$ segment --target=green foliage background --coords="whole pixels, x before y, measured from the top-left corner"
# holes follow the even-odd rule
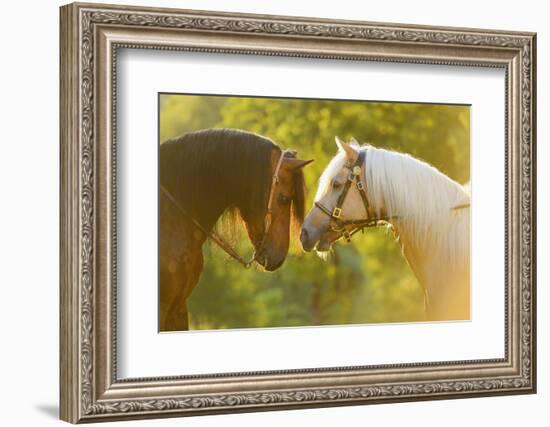
[[[424,319],[423,292],[407,265],[391,232],[384,229],[371,229],[355,236],[352,244],[338,243],[330,259],[325,262],[312,253],[306,254],[301,250],[297,236],[292,236],[294,242],[282,267],[273,274],[254,269],[245,270],[214,245],[208,244],[204,246],[205,268],[200,280],[189,301],[190,329],[238,328],[419,321]],[[315,158],[315,162],[304,169],[308,194],[308,208],[312,203],[319,175],[336,152],[334,135],[347,140],[352,136],[361,142],[368,142],[375,146],[406,152],[431,164],[461,184],[470,179],[469,106],[375,102],[174,95],[162,94],[160,99],[160,142],[190,131],[213,127],[227,127],[249,130],[271,138],[281,147],[297,149],[301,159]],[[239,230],[233,237],[241,252],[252,251],[244,230]]]

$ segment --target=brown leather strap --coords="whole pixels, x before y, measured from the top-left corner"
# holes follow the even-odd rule
[[[344,237],[349,241],[352,236],[365,228],[374,227],[384,224],[397,217],[371,217],[369,203],[366,189],[367,183],[363,184],[361,177],[362,168],[365,163],[367,153],[367,149],[359,151],[357,159],[351,167],[351,171],[341,193],[333,210],[330,210],[320,202],[315,202],[315,206],[330,217],[330,226],[333,231],[342,232],[340,238]],[[366,219],[350,220],[342,220],[342,208],[352,183],[355,183],[365,207]],[[354,227],[350,230],[347,230],[346,227]]]
[[[260,247],[263,247],[267,238],[268,232],[271,226],[272,220],[272,206],[275,189],[278,184],[279,180],[279,172],[283,162],[286,154],[292,151],[288,150],[283,150],[280,156],[273,173],[272,178],[267,207],[266,214],[264,220],[264,232],[262,240]]]
[[[227,242],[213,230],[209,231],[206,231],[203,226],[188,213],[185,209],[171,194],[164,186],[160,185],[160,188],[163,193],[173,205],[197,227],[206,237],[211,239],[215,243],[230,256],[245,267],[247,268],[253,263],[254,259],[247,261],[238,254],[228,242]]]
[[[364,185],[359,173],[356,177],[355,182],[364,205],[366,213],[366,218],[369,219],[370,217],[369,207],[369,203],[366,191],[366,188],[368,184],[365,178]],[[359,168],[366,163],[365,162],[367,151],[362,149],[359,154],[357,161]]]

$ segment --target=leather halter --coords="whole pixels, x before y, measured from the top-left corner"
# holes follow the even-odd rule
[[[331,210],[318,201],[314,205],[322,212],[330,217],[330,229],[335,232],[341,233],[337,240],[343,237],[349,242],[354,234],[368,227],[376,227],[387,223],[392,218],[388,217],[371,217],[369,213],[370,208],[366,190],[366,182],[364,185],[361,178],[362,165],[364,165],[367,152],[367,149],[359,151],[356,161],[351,167],[346,166],[350,172],[343,189],[337,200],[335,207]],[[365,209],[365,219],[347,220],[342,220],[343,205],[345,201],[352,184],[355,184],[363,202]]]
[[[279,173],[286,154],[294,152],[291,150],[282,150],[281,154],[274,170],[272,177],[268,199],[266,214],[264,218],[264,232],[258,250],[255,250],[252,256],[249,260],[245,260],[229,243],[213,230],[207,231],[172,195],[164,186],[160,185],[160,189],[170,201],[184,216],[188,217],[191,221],[206,237],[211,239],[215,243],[231,257],[246,268],[248,268],[258,259],[258,255],[264,248],[272,222],[272,206],[275,189],[279,182]]]

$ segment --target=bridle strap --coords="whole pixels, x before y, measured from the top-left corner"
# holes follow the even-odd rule
[[[388,223],[391,219],[396,217],[376,217],[370,215],[370,207],[366,190],[367,183],[363,184],[361,177],[362,168],[365,163],[367,153],[367,149],[359,150],[358,157],[351,167],[346,166],[351,170],[343,189],[337,200],[335,207],[332,211],[319,202],[315,202],[315,206],[325,214],[330,217],[330,227],[333,231],[343,233],[339,238],[344,237],[349,241],[354,234],[368,227],[375,227]],[[366,215],[365,219],[346,220],[342,220],[342,208],[351,186],[354,182],[362,199]],[[352,230],[345,229],[351,226]]]
[[[360,150],[356,160],[351,167],[347,166],[351,171],[338,198],[333,210],[331,211],[319,202],[315,202],[315,206],[334,220],[338,220],[342,224],[361,224],[371,222],[369,203],[365,188],[361,179],[361,175],[362,167],[365,162],[366,156],[366,150]],[[341,221],[342,212],[342,208],[352,184],[355,184],[361,196],[365,209],[366,215],[366,219]]]
[[[197,227],[206,237],[211,239],[216,244],[232,258],[238,262],[246,268],[249,268],[257,259],[257,255],[264,247],[272,221],[272,209],[273,197],[275,192],[275,188],[279,181],[279,173],[286,154],[292,152],[292,150],[282,150],[281,154],[274,170],[272,177],[265,219],[264,220],[264,233],[258,251],[255,250],[252,256],[249,260],[245,260],[229,243],[213,230],[208,231],[184,208],[161,183],[160,188],[163,193],[173,205]]]
[[[264,222],[264,235],[262,241],[261,248],[265,242],[269,230],[271,226],[272,220],[272,206],[275,189],[279,182],[279,172],[283,162],[286,154],[291,152],[291,150],[283,150],[280,156],[273,173],[272,178],[268,200],[267,208],[265,217]]]
[[[370,217],[369,208],[369,203],[366,190],[367,184],[367,180],[363,185],[363,181],[361,179],[361,169],[365,162],[367,152],[368,151],[364,150],[359,152],[358,158],[356,162],[358,170],[355,176],[355,182],[364,205],[366,214],[366,218],[368,221]]]
[[[370,218],[369,211],[369,204],[367,195],[361,179],[361,175],[362,167],[365,162],[367,150],[360,150],[356,160],[351,167],[351,171],[345,183],[342,191],[338,198],[335,208],[330,216],[337,218],[341,218],[342,208],[352,184],[355,183],[361,196],[366,212],[366,220]]]
[[[174,206],[185,216],[192,222],[194,226],[198,228],[206,237],[211,239],[216,244],[230,256],[246,268],[250,266],[254,260],[254,259],[247,261],[238,254],[232,246],[213,230],[208,231],[190,214],[187,211],[172,195],[164,186],[160,185],[160,188],[163,193]]]
[[[315,202],[314,205],[324,213],[330,217],[332,218],[333,212],[334,211],[331,211],[322,204],[319,202]]]

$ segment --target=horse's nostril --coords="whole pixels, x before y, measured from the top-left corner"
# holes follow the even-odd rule
[[[302,228],[300,236],[300,239],[302,242],[307,241],[309,236],[308,231],[304,228]]]

